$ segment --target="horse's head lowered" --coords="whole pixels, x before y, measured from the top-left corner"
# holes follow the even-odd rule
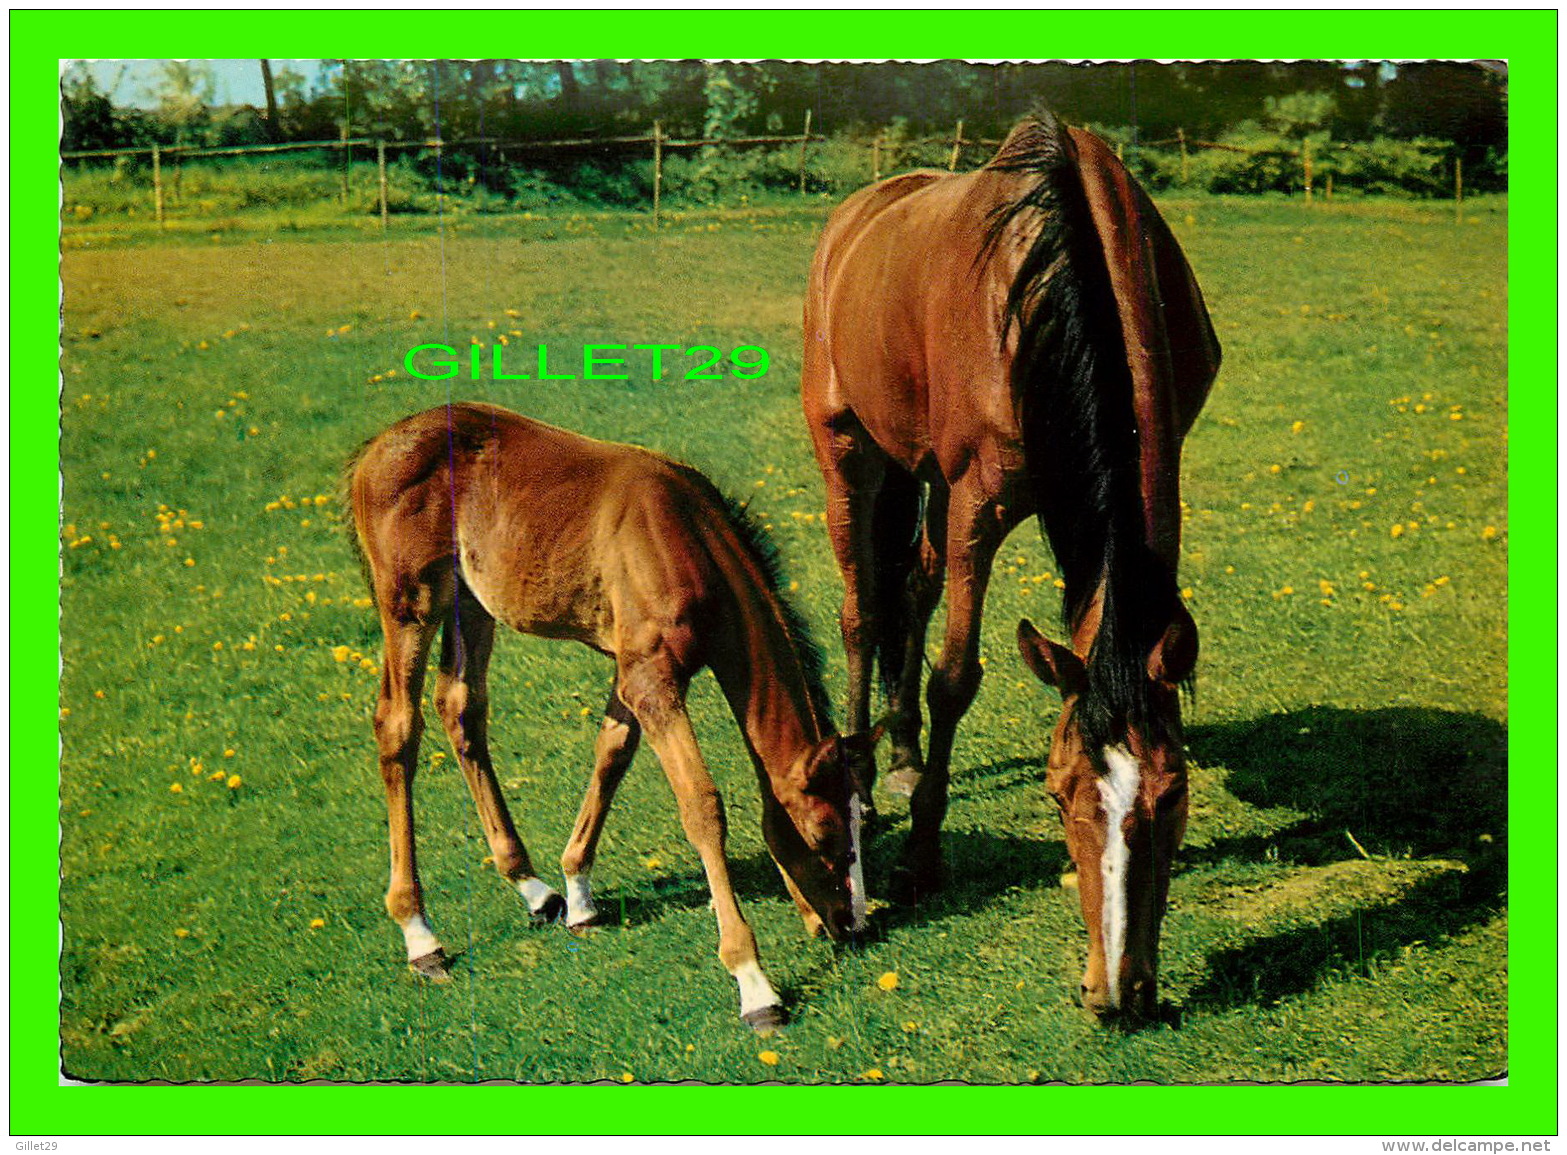
[[[865,783],[874,779],[873,749],[880,730],[867,734],[831,735],[807,748],[770,792],[764,790],[763,835],[811,934],[824,931],[837,942],[863,930],[866,909],[861,861],[861,815],[869,806]]]
[[[1119,1013],[1135,1018],[1153,1016],[1157,1006],[1157,951],[1160,925],[1165,911],[1172,862],[1185,830],[1188,804],[1178,685],[1191,675],[1197,656],[1197,630],[1188,613],[1178,606],[1176,616],[1147,656],[1146,716],[1136,724],[1123,719],[1118,738],[1102,743],[1086,740],[1078,710],[1090,681],[1084,661],[1073,650],[1044,638],[1027,619],[1019,623],[1018,642],[1023,658],[1038,677],[1061,692],[1063,707],[1050,749],[1046,784],[1061,809],[1067,844],[1077,868],[1079,893],[1090,942],[1087,968],[1082,981],[1083,1004],[1098,1014]]]

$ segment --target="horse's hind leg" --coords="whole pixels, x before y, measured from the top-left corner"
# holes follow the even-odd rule
[[[888,732],[892,747],[887,778],[889,792],[911,794],[916,790],[925,765],[919,746],[923,716],[920,699],[928,625],[943,592],[947,493],[944,483],[930,487],[926,505],[924,527],[902,591],[903,634],[890,694]]]
[[[437,627],[436,621],[408,616],[401,618],[383,609],[382,622],[385,646],[380,692],[374,722],[380,769],[387,797],[390,843],[390,877],[386,900],[387,912],[402,930],[410,967],[432,979],[443,980],[447,977],[446,959],[440,943],[429,926],[417,871],[412,794],[423,722],[419,706],[429,649]],[[392,604],[384,595],[380,600],[383,607]]]
[[[562,897],[535,875],[527,851],[517,834],[493,770],[487,737],[488,694],[487,671],[493,645],[495,621],[460,582],[452,616],[446,622],[435,696],[437,708],[478,811],[497,871],[523,894],[534,920],[546,922],[559,918],[566,908]]]
[[[870,729],[869,707],[878,623],[876,599],[876,555],[874,525],[877,496],[887,472],[888,460],[852,414],[843,414],[833,425],[812,428],[827,491],[827,525],[845,589],[840,618],[848,676],[847,729],[854,734]]]
[[[960,482],[950,494],[946,533],[948,582],[946,634],[942,655],[931,675],[926,693],[931,723],[925,770],[910,800],[911,831],[894,878],[895,896],[901,901],[917,901],[922,894],[938,889],[942,881],[940,831],[947,810],[950,761],[957,725],[978,692],[982,674],[979,653],[981,615],[994,555],[1003,537],[1000,512],[995,502]]]
[[[598,914],[591,897],[589,873],[595,859],[597,846],[612,799],[634,756],[641,734],[640,723],[619,697],[618,684],[611,687],[603,721],[595,746],[595,765],[571,838],[562,856],[561,863],[566,882],[567,922],[569,928],[585,927],[597,921]]]

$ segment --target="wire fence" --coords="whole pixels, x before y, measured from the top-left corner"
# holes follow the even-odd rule
[[[386,140],[344,135],[336,139],[225,147],[153,146],[61,152],[62,162],[145,157],[150,159],[150,201],[160,229],[168,221],[163,168],[171,161],[327,150],[340,154],[341,200],[349,201],[348,170],[355,149],[375,154],[377,170],[377,206],[383,231],[389,222],[387,155],[398,152],[440,155],[461,149],[475,154],[481,162],[508,164],[515,158],[561,151],[652,156],[650,210],[655,226],[660,222],[665,181],[664,158],[667,153],[705,149],[729,150],[770,147],[792,151],[796,189],[805,195],[811,146],[841,139],[813,133],[808,111],[800,134],[718,138],[678,138],[665,135],[658,120],[648,134],[558,139],[516,139],[469,137],[452,139]],[[1291,190],[1301,192],[1307,204],[1334,197],[1334,172],[1316,177],[1324,152],[1307,140],[1297,148],[1258,148],[1188,137],[1183,128],[1172,138],[1114,145],[1122,159],[1135,150],[1174,152],[1178,157],[1180,186],[1191,183],[1193,154],[1210,151],[1276,159],[1294,168]],[[866,176],[873,182],[899,167],[899,160],[938,147],[945,152],[947,170],[956,171],[966,160],[981,164],[1002,142],[998,139],[964,136],[964,121],[959,119],[951,136],[911,138],[885,130],[851,142],[866,153]],[[1453,157],[1451,193],[1461,220],[1464,189],[1461,157]],[[1327,153],[1355,148],[1351,143],[1327,145]]]

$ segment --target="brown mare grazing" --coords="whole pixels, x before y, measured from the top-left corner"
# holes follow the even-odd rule
[[[970,174],[910,172],[856,193],[831,216],[816,253],[805,311],[804,408],[827,485],[829,529],[846,588],[841,620],[849,668],[849,731],[866,729],[874,659],[890,698],[893,747],[888,787],[911,794],[911,833],[894,878],[896,898],[916,898],[941,882],[940,844],[954,731],[980,686],[980,614],[994,554],[1010,530],[1037,513],[1063,575],[1070,648],[1045,640],[1026,619],[1017,634],[1026,663],[1064,698],[1050,753],[1047,782],[1063,813],[1090,942],[1082,995],[1089,1008],[1148,1015],[1156,1006],[1156,956],[1172,858],[1184,831],[1187,802],[1178,688],[1193,675],[1197,630],[1177,595],[1179,449],[1217,373],[1221,352],[1190,268],[1156,209],[1102,140],[1059,125],[1048,113],[1019,123],[990,163]],[[941,594],[946,568],[948,612],[944,650],[929,679],[929,752],[921,759],[919,690],[927,624]]]
[[[596,918],[587,878],[611,800],[645,730],[674,791],[685,832],[702,859],[719,925],[719,957],[740,985],[742,1017],[760,1031],[781,1023],[781,1002],[759,966],[756,942],[732,891],[726,859],[724,806],[701,756],[685,707],[687,684],[710,665],[741,727],[762,787],[764,838],[811,932],[841,939],[859,928],[865,904],[856,866],[860,790],[852,783],[875,777],[867,738],[841,739],[831,727],[814,652],[777,587],[768,545],[737,510],[697,471],[639,448],[596,441],[483,404],[452,404],[404,419],[365,445],[347,467],[353,517],[385,635],[385,656],[375,728],[390,817],[391,875],[386,907],[403,931],[411,967],[434,979],[447,978],[447,959],[427,920],[415,862],[412,793],[422,721],[421,692],[431,642],[443,633],[434,701],[475,801],[499,873],[521,891],[536,919],[586,926]],[[564,855],[565,899],[537,877],[497,785],[488,747],[486,673],[497,620],[527,634],[575,640],[614,658],[616,668],[586,796]]]

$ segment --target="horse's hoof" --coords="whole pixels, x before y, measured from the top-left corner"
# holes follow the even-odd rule
[[[902,766],[888,770],[883,778],[887,793],[911,798],[922,777],[921,772],[913,766]]]
[[[901,906],[916,906],[936,893],[943,887],[943,873],[938,865],[933,867],[912,867],[900,864],[892,870],[888,883],[889,897],[894,904]]]
[[[602,928],[603,922],[600,914],[597,910],[588,912],[576,921],[567,921],[567,929],[570,934],[577,936],[583,936]]]
[[[409,961],[408,966],[412,972],[437,984],[445,984],[451,981],[448,961],[443,950],[438,947],[433,951]]]
[[[530,910],[530,920],[533,925],[538,926],[547,925],[565,917],[567,909],[565,899],[557,893],[552,892],[544,901],[537,910]]]
[[[765,1036],[773,1034],[785,1025],[786,1019],[783,1007],[779,1005],[770,1005],[742,1014],[742,1018],[758,1035]]]

